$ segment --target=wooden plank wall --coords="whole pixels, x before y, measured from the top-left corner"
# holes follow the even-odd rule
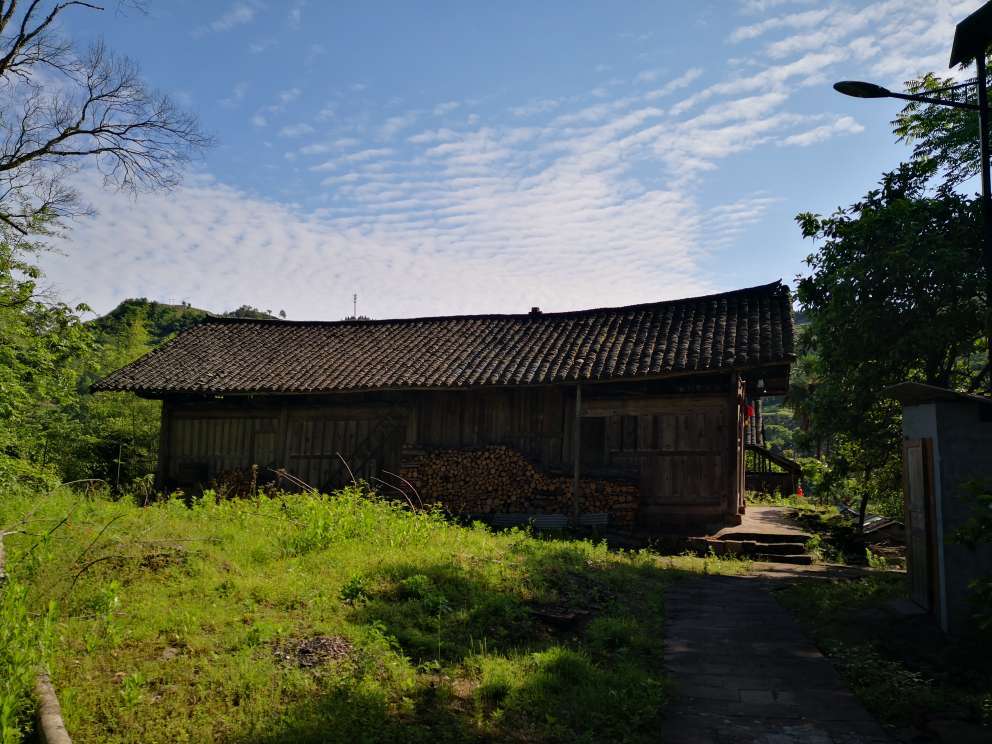
[[[717,395],[589,401],[583,408],[583,416],[601,416],[607,419],[606,447],[609,464],[640,474],[642,511],[675,506],[722,507],[733,492],[733,483],[728,477],[733,450],[727,448],[730,410],[727,397]]]
[[[278,417],[274,411],[268,415],[230,413],[224,416],[210,415],[171,415],[165,474],[168,480],[185,484],[213,478],[226,471],[246,468],[254,464],[269,466],[276,464],[276,443]]]
[[[420,447],[444,449],[478,448],[493,445],[511,446],[545,467],[556,468],[570,460],[569,429],[563,427],[563,408],[566,395],[560,387],[474,391],[446,391],[423,393],[411,398],[415,422],[408,434],[407,444]]]
[[[348,483],[352,474],[357,478],[380,477],[382,468],[396,473],[400,467],[399,454],[406,420],[384,411],[336,411],[332,408],[315,411],[289,411],[285,461],[289,471],[307,483],[324,490],[334,489]]]
[[[207,482],[228,471],[248,469],[253,465],[274,470],[282,467],[307,483],[321,489],[337,488],[348,482],[351,476],[338,454],[345,458],[356,478],[378,476],[383,468],[396,472],[400,464],[400,452],[406,419],[393,408],[384,406],[360,407],[345,405],[251,405],[242,410],[231,404],[205,402],[194,406],[170,406],[164,426],[167,441],[163,454],[163,476],[166,481],[183,485]]]
[[[163,473],[168,481],[183,483],[211,480],[222,472],[251,466],[282,467],[318,488],[342,486],[349,478],[336,453],[341,453],[360,477],[378,476],[383,468],[398,472],[403,446],[428,449],[469,449],[501,444],[516,449],[545,471],[569,471],[574,463],[574,387],[530,388],[400,393],[304,400],[280,399],[169,402],[165,408]],[[615,391],[603,386],[583,391],[583,453],[593,461],[581,463],[582,476],[621,477],[641,483],[643,508],[737,511],[737,402],[730,394],[656,395]]]

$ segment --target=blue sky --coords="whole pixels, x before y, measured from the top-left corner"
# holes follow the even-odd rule
[[[106,312],[124,297],[143,296],[221,311],[246,303],[303,318],[336,319],[350,313],[352,292],[359,293],[359,311],[377,317],[483,312],[523,312],[537,304],[547,311],[653,301],[795,278],[813,245],[802,240],[792,218],[800,211],[827,212],[854,201],[910,152],[890,134],[895,101],[857,101],[832,92],[831,82],[855,77],[893,86],[925,70],[945,71],[955,23],[980,5],[982,0],[884,0],[880,2],[793,0],[702,0],[698,2],[366,2],[350,4],[292,0],[172,0],[150,4],[148,14],[68,12],[62,30],[81,42],[102,35],[111,48],[138,61],[147,80],[197,113],[219,144],[190,170],[183,186],[168,194],[123,195],[106,192],[85,172],[78,177],[97,214],[71,223],[57,255],[45,259],[49,280],[62,296]]]

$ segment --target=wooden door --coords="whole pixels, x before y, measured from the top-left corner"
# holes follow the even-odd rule
[[[931,448],[931,440],[927,439],[905,440],[903,452],[905,511],[907,523],[907,567],[911,599],[925,609],[932,610],[936,604],[936,557]]]
[[[645,515],[656,509],[681,505],[704,506],[715,506],[723,503],[731,486],[728,480],[726,437],[727,427],[727,407],[724,400],[718,399],[688,410],[654,415],[653,428],[657,435],[657,449],[639,451],[640,467],[641,508]]]

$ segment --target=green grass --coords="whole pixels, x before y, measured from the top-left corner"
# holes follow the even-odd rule
[[[20,590],[4,594],[16,629],[0,637],[0,663],[22,671],[47,660],[71,734],[78,741],[124,742],[491,741],[653,741],[668,695],[662,668],[663,587],[685,572],[743,572],[744,562],[686,556],[662,558],[648,551],[617,553],[587,541],[542,540],[519,530],[495,534],[481,526],[463,527],[447,523],[439,514],[415,513],[351,489],[326,497],[296,495],[217,503],[209,498],[190,507],[175,498],[140,508],[132,503],[70,493],[0,495],[0,529],[30,515],[24,533],[7,537],[8,568]],[[345,651],[312,665],[298,664],[300,643],[324,635]],[[25,721],[24,690],[0,688],[0,704],[12,701],[17,721]],[[11,648],[32,648],[24,658],[7,660]]]
[[[823,580],[798,582],[777,593],[777,597],[796,614],[820,647],[834,662],[850,689],[874,715],[884,722],[899,727],[916,727],[926,732],[930,719],[951,718],[971,724],[978,730],[992,725],[992,681],[987,672],[991,652],[984,641],[968,640],[950,641],[942,637],[927,618],[920,616],[905,618],[886,610],[888,603],[906,596],[906,576],[880,572],[853,580]]]

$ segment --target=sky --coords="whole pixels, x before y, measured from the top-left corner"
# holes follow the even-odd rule
[[[218,144],[191,166],[181,187],[167,193],[119,194],[82,172],[78,182],[96,214],[74,220],[43,264],[51,287],[67,302],[85,302],[101,314],[129,296],[181,303],[221,312],[246,303],[297,319],[339,319],[352,313],[352,295],[358,293],[358,313],[378,318],[600,307],[679,298],[783,280],[793,285],[814,245],[803,240],[793,218],[801,212],[829,213],[856,200],[911,152],[890,132],[898,101],[845,99],[830,88],[837,79],[863,79],[894,87],[926,71],[946,72],[955,24],[983,3],[979,0],[721,0],[618,2],[320,2],[313,0],[162,0],[150,2],[147,13],[67,11],[61,30],[83,45],[97,38],[138,62],[147,81],[195,113]]]

